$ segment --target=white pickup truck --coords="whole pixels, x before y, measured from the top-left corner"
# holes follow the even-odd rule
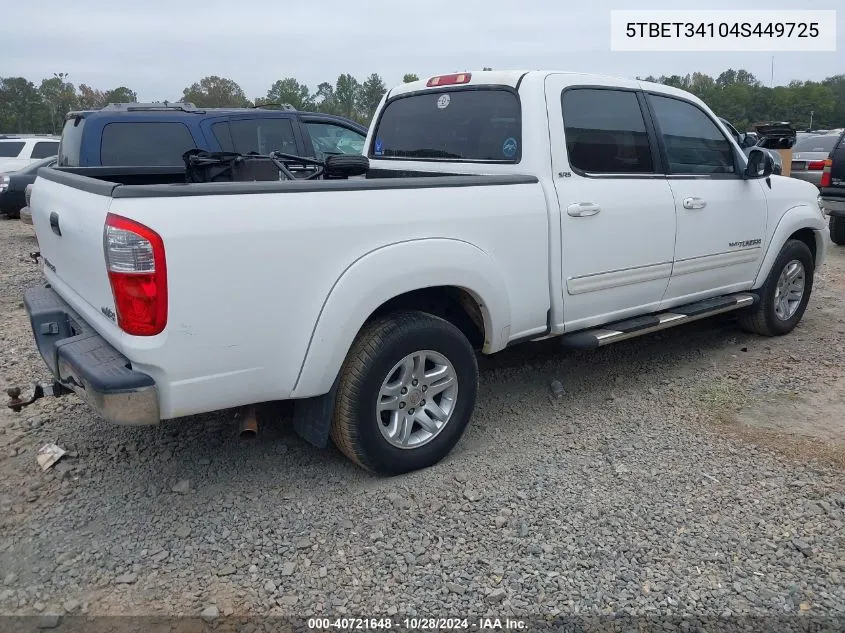
[[[39,350],[59,383],[81,395],[108,421],[146,425],[181,416],[272,401],[293,400],[295,429],[315,445],[324,446],[329,438],[358,465],[383,474],[399,473],[433,465],[452,449],[470,421],[477,393],[476,349],[489,355],[517,343],[557,337],[565,347],[590,348],[736,309],[745,327],[764,336],[789,333],[802,317],[827,246],[817,189],[804,181],[771,175],[771,157],[760,151],[747,157],[707,106],[689,93],[651,83],[572,72],[464,72],[406,84],[390,90],[378,109],[364,149],[371,166],[366,178],[326,181],[184,183],[184,174],[172,174],[170,185],[160,168],[145,182],[143,170],[41,169],[30,200],[47,284],[27,291],[25,301]]]

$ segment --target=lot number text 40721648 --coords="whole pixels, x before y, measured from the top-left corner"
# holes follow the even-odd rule
[[[493,618],[487,617],[475,619],[465,618],[432,618],[420,617],[396,619],[388,618],[336,618],[319,617],[307,619],[307,627],[312,630],[329,631],[391,630],[410,631],[470,630],[474,631],[497,630],[507,630],[518,631],[526,629],[526,624],[523,620],[508,618]]]

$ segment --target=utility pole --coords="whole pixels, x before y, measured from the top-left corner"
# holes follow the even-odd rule
[[[772,56],[771,61],[771,76],[770,87],[773,87],[774,83],[774,56]]]
[[[808,132],[809,131],[813,129],[813,118],[814,112],[815,111],[811,110],[810,115],[810,120]]]

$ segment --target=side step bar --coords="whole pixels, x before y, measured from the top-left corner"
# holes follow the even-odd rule
[[[719,314],[749,307],[758,300],[756,295],[749,293],[739,293],[730,295],[716,297],[677,307],[667,312],[645,315],[604,325],[597,328],[580,331],[562,336],[561,341],[564,346],[573,349],[593,349],[615,342],[639,336]]]

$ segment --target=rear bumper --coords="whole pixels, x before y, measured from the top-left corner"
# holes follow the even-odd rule
[[[24,295],[24,304],[29,315],[34,337],[41,356],[58,382],[72,390],[90,405],[101,417],[113,423],[125,425],[144,425],[157,424],[160,420],[158,395],[155,382],[151,376],[132,369],[129,361],[92,328],[48,285],[28,289]]]

